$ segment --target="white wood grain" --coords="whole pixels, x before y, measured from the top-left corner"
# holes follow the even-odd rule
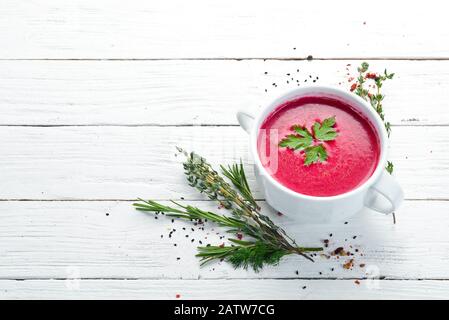
[[[391,217],[378,214],[366,210],[346,224],[342,223],[315,225],[303,225],[290,216],[278,216],[263,203],[263,211],[295,238],[299,244],[311,246],[322,245],[322,239],[330,239],[326,254],[341,246],[354,253],[355,266],[351,271],[341,267],[349,259],[344,257],[339,259],[317,256],[314,263],[297,256],[285,257],[277,267],[268,267],[257,273],[251,270],[234,270],[226,263],[215,263],[200,267],[198,259],[194,257],[199,241],[218,245],[226,241],[219,237],[227,235],[210,223],[205,225],[205,230],[191,230],[192,224],[159,216],[157,220],[152,215],[134,210],[129,202],[108,202],[12,201],[0,203],[0,279],[66,279],[76,274],[78,278],[89,279],[105,278],[122,279],[254,279],[280,278],[284,279],[307,278],[332,278],[345,279],[380,277],[390,279],[449,279],[447,268],[449,261],[449,218],[448,213],[449,201],[407,201],[397,213],[398,223],[393,226]],[[188,202],[206,210],[225,213],[209,201]],[[168,234],[174,227],[176,231],[169,239]]]
[[[2,150],[0,161],[0,199],[134,199],[138,197],[147,197],[157,199],[179,198],[183,196],[187,199],[205,199],[186,184],[181,163],[182,157],[175,157],[175,146],[181,146],[199,153],[206,157],[214,165],[230,163],[242,158],[247,166],[250,182],[258,198],[262,197],[255,182],[248,153],[248,141],[245,133],[240,127],[0,127],[0,143]],[[449,161],[447,156],[449,137],[449,127],[440,127],[395,127],[392,136],[391,160],[396,164],[396,174],[405,191],[406,197],[410,199],[449,199]]]
[[[0,39],[4,45],[0,48],[0,59],[58,58],[209,58],[276,57],[303,58],[309,55],[322,58],[347,57],[449,57],[449,37],[445,3],[441,1],[411,2],[405,7],[399,2],[379,0],[367,10],[361,7],[359,1],[353,0],[342,3],[334,1],[284,1],[280,3],[272,1],[161,1],[79,0],[66,3],[56,0],[27,1],[3,0],[0,17]]]
[[[297,87],[297,79],[300,85],[311,84],[318,75],[317,84],[340,86],[344,89],[349,89],[348,74],[355,75],[360,61],[266,61],[245,60],[241,61],[0,61],[0,125],[162,125],[237,124],[235,116],[236,110],[263,106],[274,97],[289,89]],[[370,61],[373,69],[382,72],[385,68],[396,73],[395,79],[385,84],[383,89],[386,96],[384,106],[388,121],[397,125],[449,125],[448,103],[444,92],[449,92],[449,61]]]
[[[185,299],[269,299],[276,300],[285,299],[300,300],[325,299],[341,300],[374,299],[449,299],[449,281],[380,281],[374,282],[369,280],[361,281],[359,285],[350,280],[335,281],[331,280],[215,280],[182,280],[178,281],[162,280],[65,280],[30,280],[24,281],[0,280],[0,299],[175,299],[180,300]],[[175,297],[180,294],[180,299]]]

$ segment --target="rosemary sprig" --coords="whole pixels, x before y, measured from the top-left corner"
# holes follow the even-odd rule
[[[243,220],[232,217],[228,217],[224,215],[220,215],[210,212],[188,205],[184,206],[174,201],[172,201],[178,208],[167,206],[151,200],[137,199],[141,202],[133,204],[137,210],[158,213],[162,212],[169,216],[189,220],[194,220],[201,223],[206,220],[213,222],[223,227],[229,227],[233,231],[235,230],[244,232],[248,235],[255,236],[256,234],[253,229],[255,227],[246,224]]]
[[[308,256],[298,247],[293,239],[287,235],[285,231],[276,225],[267,216],[260,214],[260,208],[248,201],[234,190],[211,166],[204,158],[194,153],[188,153],[180,148],[177,150],[186,156],[186,160],[183,164],[186,176],[190,186],[194,187],[202,193],[206,194],[211,200],[215,200],[226,208],[230,210],[234,217],[242,219],[249,225],[253,225],[257,227],[257,235],[252,236],[270,246],[282,248],[292,253],[294,252],[312,261],[314,261]],[[237,180],[242,181],[244,185],[248,185],[245,175],[239,175]],[[238,175],[240,171],[233,171]],[[243,171],[243,165],[239,168]]]
[[[201,258],[201,265],[213,260],[219,259],[223,259],[229,262],[236,268],[241,267],[245,268],[252,267],[255,271],[259,271],[264,265],[274,265],[278,264],[281,258],[286,255],[306,252],[321,251],[321,248],[306,248],[298,247],[293,249],[289,249],[282,246],[278,246],[259,240],[259,231],[257,227],[248,224],[245,220],[217,214],[199,209],[190,205],[184,206],[172,200],[176,207],[167,206],[151,200],[146,200],[138,199],[140,202],[133,204],[136,209],[140,211],[153,212],[158,213],[162,212],[169,216],[197,222],[201,223],[206,220],[213,222],[220,226],[230,228],[226,231],[234,233],[240,232],[256,240],[253,241],[243,241],[238,239],[228,238],[232,245],[228,246],[223,245],[219,246],[204,246],[198,247],[198,252],[197,257]]]
[[[359,74],[355,83],[353,83],[350,90],[355,92],[359,96],[365,100],[370,102],[371,105],[376,111],[384,123],[388,136],[389,137],[391,133],[391,126],[390,122],[386,121],[384,112],[383,107],[383,102],[385,95],[381,94],[381,89],[385,81],[393,79],[395,73],[388,73],[386,69],[385,69],[383,74],[374,73],[368,71],[370,65],[366,62],[363,62],[360,67],[357,68]],[[368,80],[373,80],[375,92],[370,92],[370,90],[366,89],[364,85]],[[387,164],[385,168],[388,173],[392,174],[394,169],[394,165],[391,161],[387,161]],[[396,224],[396,219],[394,211],[393,214],[393,223]]]
[[[241,267],[246,268],[251,267],[257,272],[265,265],[276,265],[284,255],[297,254],[313,261],[306,253],[310,252],[321,251],[322,247],[300,247],[296,245],[295,241],[286,234],[284,230],[275,225],[268,217],[260,213],[260,208],[257,204],[252,194],[241,162],[227,167],[221,166],[222,172],[233,184],[239,192],[232,188],[210,165],[205,159],[194,153],[188,153],[178,147],[178,151],[186,155],[186,160],[183,164],[189,185],[195,188],[231,211],[232,216],[220,215],[188,205],[185,206],[173,201],[174,206],[163,205],[154,201],[140,199],[134,205],[137,210],[157,213],[162,212],[169,216],[197,222],[210,221],[226,228],[228,233],[240,233],[250,237],[252,241],[242,241],[238,239],[228,238],[232,245],[198,247],[198,256],[203,264],[216,259],[229,261],[235,268]]]

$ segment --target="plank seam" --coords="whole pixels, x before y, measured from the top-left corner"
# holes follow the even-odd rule
[[[378,278],[358,277],[328,277],[330,278],[322,277],[317,278],[309,277],[288,277],[284,278],[276,277],[246,278],[241,277],[223,278],[200,278],[196,279],[174,278],[144,278],[146,277],[138,278],[108,278],[94,277],[88,278],[78,278],[75,280],[83,281],[110,281],[108,280],[117,281],[210,281],[233,280],[245,281],[260,280],[286,280],[284,281],[292,280],[305,281],[303,280],[312,281],[330,280],[337,281],[366,280],[393,281],[449,281],[449,278],[392,278],[382,277]],[[73,278],[48,278],[44,277],[16,278],[8,278],[0,277],[0,281],[49,281],[47,280],[56,281],[61,281],[74,280]]]
[[[381,61],[385,60],[396,61],[449,61],[449,57],[396,57],[392,56],[378,57],[314,57],[312,55],[304,57],[214,57],[216,58],[208,57],[176,58],[0,58],[0,61],[82,61],[157,61],[241,61],[250,60],[273,61],[311,61],[315,60],[320,61],[342,61],[351,60],[360,61],[364,60]]]
[[[155,123],[133,124],[110,124],[104,123],[106,124],[0,124],[0,127],[20,127],[43,128],[72,127],[239,127],[238,124],[178,124],[159,124]],[[448,127],[449,123],[447,124],[391,124],[391,127]]]

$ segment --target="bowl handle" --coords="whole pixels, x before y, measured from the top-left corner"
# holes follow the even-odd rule
[[[365,199],[365,206],[375,211],[385,214],[390,214],[394,212],[398,209],[404,198],[404,194],[402,189],[396,180],[385,170],[384,170],[378,181],[370,188],[371,193],[372,194]],[[379,205],[377,199],[379,194],[388,201],[389,205]]]
[[[255,119],[253,115],[245,111],[238,111],[237,114],[237,119],[239,123],[240,126],[248,133],[250,133]]]

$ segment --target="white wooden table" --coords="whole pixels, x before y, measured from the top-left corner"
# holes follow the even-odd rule
[[[50,0],[31,1],[1,0],[0,9],[0,298],[177,298],[272,298],[302,299],[325,298],[449,298],[449,24],[444,3],[429,1],[419,5],[382,0],[366,6],[357,1],[346,2],[330,1],[173,1],[101,0],[70,1]],[[357,261],[367,266],[345,271],[340,260],[318,258],[314,264],[295,256],[284,259],[279,266],[259,272],[236,270],[221,262],[200,268],[194,252],[205,232],[196,230],[186,239],[180,223],[136,212],[130,204],[138,197],[161,200],[178,199],[215,211],[217,207],[186,185],[179,159],[174,157],[176,144],[197,151],[215,164],[231,162],[243,157],[253,190],[261,198],[252,173],[245,134],[236,124],[235,113],[239,108],[260,107],[275,95],[295,86],[297,81],[319,76],[318,83],[348,87],[346,64],[352,72],[365,59],[377,70],[395,71],[397,77],[385,86],[387,118],[392,122],[391,159],[395,164],[395,175],[405,189],[406,201],[397,214],[398,223],[393,226],[391,218],[366,211],[346,224],[300,226],[290,217],[277,217],[261,202],[267,213],[305,245],[314,245],[329,237],[331,247],[351,245],[365,254]],[[180,229],[168,240],[169,227]],[[209,242],[219,243],[218,236],[209,236]],[[287,82],[289,72],[295,80]]]

